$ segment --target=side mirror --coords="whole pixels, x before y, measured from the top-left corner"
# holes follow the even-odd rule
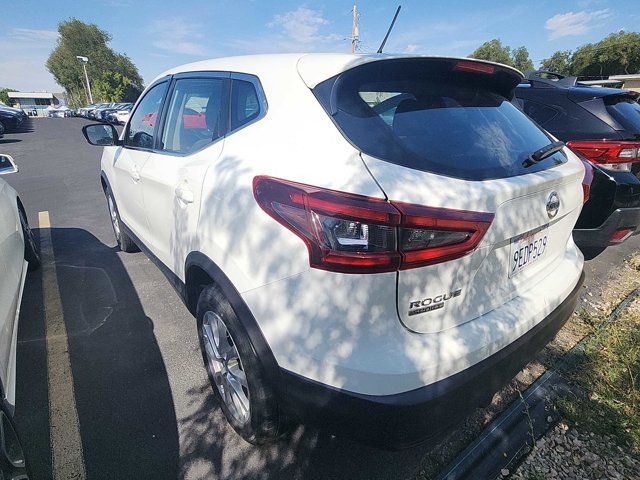
[[[0,175],[4,175],[13,173],[17,173],[19,170],[14,160],[10,155],[0,154]]]
[[[101,124],[90,124],[83,127],[82,130],[85,137],[89,144],[99,146],[108,146],[119,145],[120,143],[117,130],[112,125],[99,123]]]

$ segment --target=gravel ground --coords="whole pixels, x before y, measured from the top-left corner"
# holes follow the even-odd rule
[[[640,479],[640,461],[627,453],[610,438],[605,436],[599,436],[592,433],[585,433],[572,427],[568,427],[565,423],[560,423],[546,436],[539,440],[531,453],[511,478],[518,480],[559,479]],[[510,473],[505,470],[502,475],[506,476]]]

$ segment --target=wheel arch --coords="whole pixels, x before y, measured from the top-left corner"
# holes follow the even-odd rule
[[[107,188],[112,191],[110,184],[104,171],[101,171],[100,176],[100,180],[102,188],[104,193],[106,193]]]
[[[197,302],[201,292],[207,285],[214,285],[218,287],[228,301],[245,330],[254,350],[277,391],[280,392],[281,383],[280,376],[280,369],[270,348],[254,316],[231,281],[215,262],[201,252],[191,252],[187,257],[185,263],[185,303],[191,313],[196,317]]]

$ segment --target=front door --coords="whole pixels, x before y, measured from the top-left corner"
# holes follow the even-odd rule
[[[121,219],[133,233],[145,243],[149,240],[149,231],[144,210],[141,173],[154,147],[155,138],[159,116],[168,85],[168,81],[163,81],[148,90],[135,109],[123,136],[123,147],[116,147],[113,158],[113,168],[115,179],[112,186]]]

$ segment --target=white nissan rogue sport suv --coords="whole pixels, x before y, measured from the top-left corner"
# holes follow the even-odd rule
[[[224,58],[199,62],[169,70],[153,81],[138,101],[122,134],[102,123],[83,127],[88,142],[104,146],[101,179],[119,246],[123,251],[144,250],[166,275],[196,318],[202,353],[214,391],[230,424],[246,440],[258,444],[276,438],[290,418],[353,435],[368,443],[398,448],[435,438],[477,406],[487,403],[559,330],[573,311],[583,279],[583,258],[570,236],[587,192],[582,162],[509,103],[523,75],[507,66],[469,59],[384,55],[290,54]]]

